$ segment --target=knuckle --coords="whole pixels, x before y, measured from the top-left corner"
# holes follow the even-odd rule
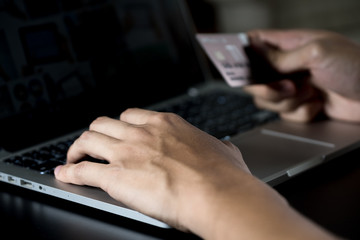
[[[90,123],[89,129],[94,129],[100,124],[105,123],[103,122],[107,121],[108,117],[102,116],[97,117],[91,124]]]
[[[151,121],[155,124],[162,125],[166,124],[170,124],[170,125],[175,122],[179,121],[180,118],[181,117],[174,113],[170,113],[170,112],[168,113],[157,113],[153,115]]]
[[[131,141],[134,141],[138,143],[142,143],[150,141],[151,143],[153,136],[151,128],[137,127],[133,127],[135,128],[130,129],[128,134],[132,136],[127,139],[131,139]],[[135,147],[133,148],[130,146],[125,145],[121,142],[115,142],[114,145],[115,150],[118,148],[122,148],[127,147],[125,148],[130,150],[126,152],[132,153],[130,152],[133,152],[129,149],[135,149]]]
[[[232,143],[232,142],[228,140],[224,140],[223,143],[228,147],[233,150],[239,151],[239,148]]]
[[[145,128],[141,127],[135,127],[131,129],[130,129],[132,136],[136,137],[140,137],[141,138],[146,136],[147,134],[148,136],[148,132]]]
[[[82,132],[80,136],[73,142],[72,146],[76,146],[82,148],[93,136],[93,131],[89,130],[85,130],[87,131]],[[71,149],[70,147],[69,151]]]
[[[320,39],[312,42],[308,45],[308,47],[311,59],[314,60],[320,59],[324,58],[325,54],[327,54],[326,42],[324,40]]]
[[[72,170],[73,171],[69,172],[66,173],[67,177],[73,179],[73,180],[77,182],[75,183],[82,184],[82,178],[84,174],[87,170],[87,166],[88,166],[86,162],[84,161],[85,162],[80,162],[76,164],[73,165]]]
[[[87,140],[92,137],[92,131],[88,130],[84,131],[76,141],[77,145],[78,144],[82,142]]]

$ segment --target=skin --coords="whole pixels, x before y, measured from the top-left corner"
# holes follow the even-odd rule
[[[105,117],[100,117],[91,123],[89,130],[84,132],[69,149],[66,165],[55,168],[55,176],[58,180],[68,183],[98,187],[110,194],[113,198],[136,210],[165,222],[181,230],[191,232],[205,239],[334,239],[338,238],[296,212],[276,191],[252,175],[246,165],[239,149],[229,142],[219,140],[196,128],[177,115],[170,113],[161,113],[142,109],[132,108],[123,112],[118,120]],[[360,118],[358,65],[360,61],[360,48],[354,43],[334,33],[300,30],[302,31],[255,31],[250,33],[253,43],[258,44],[277,69],[285,73],[300,69],[310,70],[310,75],[300,86],[289,78],[267,85],[255,85],[245,89],[256,98],[258,105],[281,112],[283,118],[300,121],[310,121],[322,110],[330,117],[345,121],[360,122]],[[81,161],[88,156],[107,161],[110,164],[104,164]]]
[[[285,74],[306,70],[310,73],[309,77],[296,82],[291,79],[285,79],[269,84],[261,84],[244,87],[244,90],[253,95],[256,103],[259,107],[279,112],[284,119],[300,122],[307,122],[311,121],[321,112],[333,119],[350,122],[359,122],[360,116],[360,45],[343,36],[332,32],[313,30],[291,30],[287,31],[267,30],[257,30],[249,32],[250,39],[255,46],[257,45],[262,49],[263,53],[280,73]]]
[[[140,109],[129,109],[122,113],[119,120],[103,117],[98,118],[90,125],[89,130],[83,133],[68,150],[67,165],[56,167],[55,174],[56,178],[64,182],[82,185],[89,185],[101,188],[114,198],[139,211],[168,223],[179,229],[192,232],[206,239],[238,239],[240,235],[245,239],[269,239],[269,235],[277,239],[288,239],[296,234],[297,238],[316,239],[332,239],[332,237],[319,228],[310,223],[292,209],[282,197],[271,188],[251,175],[238,148],[229,142],[223,142],[194,127],[175,114],[154,112]],[[102,164],[84,161],[77,163],[87,155],[103,160],[107,160],[110,164]]]

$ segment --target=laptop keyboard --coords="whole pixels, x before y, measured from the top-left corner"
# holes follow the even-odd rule
[[[201,95],[191,98],[179,104],[160,109],[160,111],[171,112],[176,113],[195,126],[212,135],[220,139],[223,139],[241,132],[247,131],[255,127],[278,118],[278,115],[272,112],[258,109],[253,103],[252,98],[235,93],[219,91],[211,94]]]
[[[56,166],[65,164],[67,151],[68,149],[75,139],[71,139],[64,141],[58,142],[58,143],[43,147],[37,150],[33,150],[20,155],[13,156],[5,160],[6,163],[12,164],[34,170],[38,171],[42,174],[52,174]]]
[[[179,104],[175,104],[166,108],[158,109],[158,111],[171,112],[178,114],[192,124],[210,134],[220,139],[225,139],[235,134],[249,130],[257,126],[278,118],[277,114],[256,108],[251,98],[232,93],[219,92],[213,94],[201,95],[191,98]],[[53,174],[55,166],[65,164],[67,151],[70,146],[77,137],[46,146],[39,149],[30,151],[20,155],[11,156],[4,161],[7,163],[12,164],[37,171],[41,174]],[[107,163],[105,161],[101,161],[89,158],[85,160]]]

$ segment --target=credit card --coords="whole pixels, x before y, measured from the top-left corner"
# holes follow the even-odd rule
[[[263,83],[267,83],[279,80],[285,77],[292,77],[292,75],[287,76],[279,73],[272,65],[266,57],[263,50],[261,48],[251,45],[246,33],[240,33],[236,34],[196,34],[197,39],[211,60],[228,84],[232,87],[242,87],[250,84]]]
[[[285,74],[276,70],[265,55],[266,53],[265,49],[269,50],[271,46],[263,45],[264,46],[251,44],[246,33],[238,33],[236,34],[197,34],[196,37],[203,49],[226,81],[231,87],[240,87],[252,84],[265,84],[280,80],[281,79],[291,79],[300,83],[305,79],[309,78],[310,74],[308,70],[297,71]]]
[[[254,81],[252,79],[249,60],[245,52],[244,48],[249,45],[249,41],[247,35],[244,33],[237,34],[197,34],[196,37],[200,44],[203,48],[212,62],[215,66],[222,76],[231,87],[241,87],[252,83]]]

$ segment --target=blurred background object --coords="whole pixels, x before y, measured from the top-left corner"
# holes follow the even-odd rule
[[[360,0],[187,0],[192,11],[197,28],[199,32],[240,32],[258,28],[279,28],[283,29],[292,28],[306,28],[325,29],[338,32],[360,42]]]

